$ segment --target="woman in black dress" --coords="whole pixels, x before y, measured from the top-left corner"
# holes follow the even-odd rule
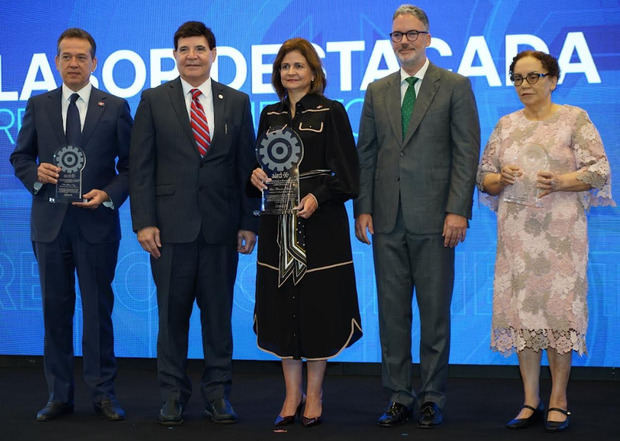
[[[322,411],[322,387],[327,359],[335,356],[362,336],[351,250],[348,218],[344,202],[357,196],[359,184],[359,164],[351,127],[343,104],[323,97],[326,82],[320,60],[310,42],[300,38],[286,40],[282,46],[273,65],[272,84],[282,101],[265,107],[261,114],[258,132],[259,139],[285,127],[294,130],[303,143],[303,158],[299,164],[300,201],[292,214],[262,215],[259,230],[255,317],[254,325],[259,348],[281,358],[287,395],[275,423],[275,429],[279,430],[294,422],[305,402],[302,423],[306,428],[320,423]],[[251,183],[259,190],[268,190],[270,179],[260,167],[252,172]],[[307,359],[307,399],[303,394],[302,359]]]

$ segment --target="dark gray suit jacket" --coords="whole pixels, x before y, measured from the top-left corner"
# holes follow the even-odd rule
[[[212,80],[215,130],[210,148],[204,159],[200,158],[192,132],[183,94],[182,81],[178,78],[155,88],[144,91],[136,114],[130,149],[130,197],[133,228],[136,232],[144,227],[155,226],[160,229],[161,241],[169,243],[187,243],[195,240],[202,229],[206,243],[221,244],[236,243],[237,232],[241,229],[257,232],[258,220],[254,215],[260,200],[246,196],[246,185],[255,162],[255,138],[248,95]]]
[[[94,210],[84,209],[76,210],[80,230],[84,238],[91,243],[113,242],[120,240],[121,234],[118,209],[128,196],[129,184],[128,172],[129,142],[132,120],[127,102],[93,87],[91,93],[80,145],[86,154],[86,163],[83,173],[83,194],[95,188],[105,191],[114,204],[114,210],[102,205]],[[44,184],[36,194],[34,185],[37,180],[37,167],[40,162],[54,163],[53,156],[56,150],[67,144],[64,131],[61,111],[62,87],[29,99],[14,151],[10,158],[15,170],[16,175],[33,195],[31,218],[31,237],[34,242],[51,242],[57,237],[69,204],[49,202],[50,197],[55,197],[55,185]]]
[[[480,134],[477,108],[469,80],[465,77],[437,67],[430,63],[420,88],[406,136],[402,139],[400,80],[400,70],[369,85],[366,95],[360,123],[358,146],[361,170],[360,196],[354,201],[354,215],[372,214],[375,233],[388,233],[394,228],[400,201],[407,231],[419,234],[441,234],[446,213],[452,213],[471,218],[472,200],[480,146]]]

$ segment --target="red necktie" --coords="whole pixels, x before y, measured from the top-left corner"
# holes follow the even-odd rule
[[[192,98],[191,107],[191,124],[194,137],[196,141],[199,154],[202,156],[206,155],[211,142],[210,133],[206,116],[203,107],[197,98],[203,93],[198,89],[191,89]]]

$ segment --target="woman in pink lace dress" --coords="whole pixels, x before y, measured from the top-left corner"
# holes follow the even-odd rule
[[[501,118],[490,137],[479,168],[477,182],[482,194],[481,200],[497,212],[497,252],[495,268],[493,316],[491,347],[507,355],[517,351],[524,390],[524,404],[517,416],[507,424],[507,428],[520,429],[542,419],[548,431],[559,431],[568,428],[569,418],[566,391],[571,365],[572,350],[581,355],[586,352],[585,334],[587,327],[587,280],[586,273],[588,250],[586,211],[590,205],[612,205],[610,168],[599,134],[584,110],[571,106],[554,104],[550,98],[559,78],[559,67],[555,58],[542,52],[524,50],[515,57],[510,67],[510,75],[524,108]],[[547,350],[552,379],[552,389],[547,412],[539,394],[539,379],[542,350]]]

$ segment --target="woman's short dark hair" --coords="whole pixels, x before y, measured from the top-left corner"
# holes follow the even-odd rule
[[[322,95],[326,86],[326,78],[322,68],[322,64],[316,51],[310,42],[302,38],[292,38],[283,43],[279,51],[273,64],[272,78],[271,81],[274,88],[281,100],[286,96],[287,92],[282,83],[280,70],[283,58],[290,52],[294,51],[298,51],[303,55],[314,75],[314,80],[312,81],[310,89],[308,93],[312,93]]]
[[[512,77],[516,63],[519,60],[526,57],[532,57],[538,59],[541,63],[544,69],[548,72],[549,76],[559,78],[560,72],[559,65],[556,58],[549,54],[540,51],[528,50],[519,52],[514,58],[509,68],[509,73],[511,77]]]

